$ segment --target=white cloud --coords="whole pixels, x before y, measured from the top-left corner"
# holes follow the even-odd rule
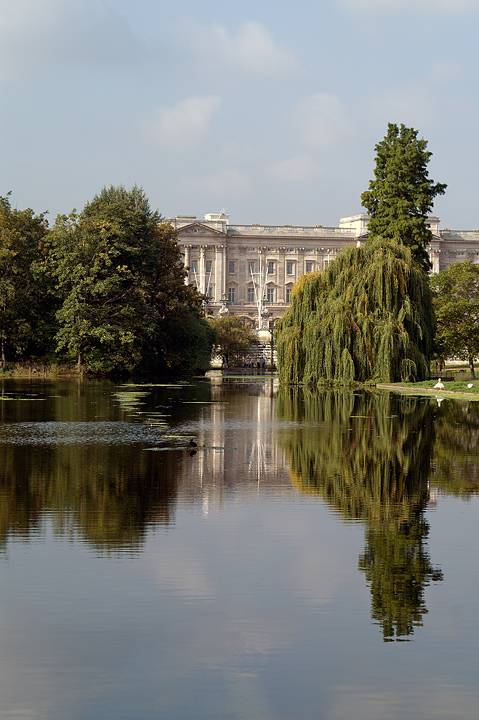
[[[151,138],[161,146],[176,149],[189,149],[194,143],[208,132],[214,116],[219,110],[221,106],[221,101],[219,97],[212,95],[207,96],[194,96],[188,97],[171,107],[161,107],[156,110],[154,120],[147,125],[147,131]]]
[[[401,12],[407,10],[413,10],[417,12],[436,12],[455,13],[479,7],[479,0],[338,0],[338,4],[346,9],[358,12],[376,11],[391,12]]]
[[[275,43],[270,33],[261,23],[253,21],[245,21],[240,25],[236,36],[231,35],[223,25],[216,24],[211,27],[196,29],[190,43],[204,61],[219,66],[226,66],[242,74],[267,79],[284,79],[298,74],[301,70],[301,63],[292,51],[280,44]]]
[[[235,168],[224,168],[200,178],[190,180],[187,184],[187,188],[191,193],[207,200],[213,205],[217,204],[225,206],[230,202],[237,201],[246,197],[251,193],[252,186],[250,178],[245,174]]]
[[[274,181],[282,183],[299,184],[312,181],[317,174],[317,169],[313,160],[304,154],[290,159],[283,160],[270,164],[267,168],[267,173],[269,178]]]
[[[142,51],[140,44],[135,38],[123,16],[111,5],[100,0],[8,0],[0,0],[0,79],[14,80],[37,73],[46,65],[90,64],[105,63],[120,63],[139,57]]]
[[[339,144],[345,137],[349,129],[349,123],[346,111],[336,95],[328,93],[315,93],[299,101],[294,111],[292,118],[293,123],[301,134],[306,145],[316,148],[325,148]]]

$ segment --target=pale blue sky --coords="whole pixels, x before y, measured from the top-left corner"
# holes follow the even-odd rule
[[[232,223],[336,225],[341,217],[361,212],[360,195],[373,175],[375,144],[385,136],[388,121],[415,127],[433,154],[429,167],[432,179],[449,184],[446,193],[434,206],[443,226],[459,229],[479,227],[479,141],[479,105],[477,32],[479,25],[479,0],[244,0],[240,3],[195,0],[0,0],[0,196],[11,190],[13,206],[49,212],[51,222],[56,214],[82,208],[105,184],[143,185],[153,207],[166,216],[227,211]]]

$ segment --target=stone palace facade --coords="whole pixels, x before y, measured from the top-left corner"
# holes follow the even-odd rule
[[[229,214],[208,214],[203,221],[193,216],[178,216],[168,220],[178,232],[178,240],[185,264],[189,271],[188,282],[197,286],[198,290],[209,298],[206,310],[209,317],[228,313],[242,317],[245,323],[256,329],[270,329],[289,305],[292,286],[305,273],[323,269],[345,246],[364,242],[367,237],[368,216],[363,214],[341,219],[338,227],[267,226],[257,224],[245,225],[229,225]],[[440,272],[454,263],[469,259],[479,264],[479,230],[457,231],[439,228],[439,217],[432,216],[428,219],[433,238],[429,251],[434,273]]]

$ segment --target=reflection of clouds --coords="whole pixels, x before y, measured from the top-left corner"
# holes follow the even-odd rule
[[[402,13],[411,11],[427,13],[433,12],[458,13],[478,7],[478,0],[337,0],[338,4],[348,10],[359,12],[379,12]]]
[[[264,525],[265,531],[275,537],[295,555],[295,561],[288,564],[289,572],[286,581],[290,591],[307,604],[313,606],[323,606],[331,603],[346,586],[350,587],[353,581],[355,585],[355,592],[361,592],[367,599],[367,593],[355,572],[357,559],[355,554],[351,554],[338,542],[325,544],[323,548],[311,543],[311,538],[317,536],[317,513],[313,512],[309,520],[305,507],[301,522],[289,522],[281,515],[268,517]],[[333,535],[337,521],[329,514],[326,519],[322,518],[322,533]],[[362,528],[358,524],[357,528],[358,542],[362,535]]]
[[[212,600],[216,595],[215,586],[208,574],[204,560],[189,546],[179,546],[157,551],[152,562],[150,561],[152,576],[159,588],[170,591],[179,597],[190,600]]]
[[[462,686],[451,683],[442,683],[438,680],[432,678],[425,689],[419,688],[415,689],[412,681],[407,683],[404,688],[380,692],[375,689],[365,690],[364,686],[340,686],[332,688],[333,695],[328,720],[395,720],[401,720],[408,716],[416,718],[460,718],[464,720],[477,720],[479,695],[478,691],[469,691]]]

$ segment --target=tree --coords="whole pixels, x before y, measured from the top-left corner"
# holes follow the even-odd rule
[[[317,385],[323,381],[362,382],[370,380],[388,382],[429,378],[429,366],[434,328],[431,294],[427,276],[412,259],[411,251],[403,245],[390,240],[373,240],[362,247],[350,246],[344,251],[322,272],[310,273],[302,277],[293,289],[291,305],[277,325],[276,341],[280,383]]]
[[[368,190],[362,193],[361,200],[370,216],[368,228],[370,239],[381,238],[393,239],[410,247],[414,258],[427,272],[432,268],[426,248],[432,240],[432,234],[426,223],[427,217],[431,212],[435,196],[444,194],[447,184],[435,183],[428,177],[427,166],[432,153],[427,150],[427,141],[418,138],[416,130],[400,125],[389,123],[387,134],[383,140],[375,146],[376,154],[375,179],[370,181]]]
[[[8,196],[0,198],[0,360],[2,367],[6,362],[8,350],[14,359],[22,354],[30,346],[39,341],[38,335],[42,333],[41,327],[45,324],[48,314],[41,288],[35,280],[33,272],[34,263],[40,258],[44,238],[48,230],[44,215],[35,215],[31,209],[20,211],[11,208]]]
[[[225,357],[227,365],[232,356],[243,358],[251,346],[257,339],[255,334],[248,328],[244,326],[240,318],[228,315],[209,321],[214,330],[217,352]]]
[[[185,273],[173,228],[162,220],[158,212],[152,211],[143,190],[136,186],[130,189],[110,186],[105,188],[86,205],[82,213],[58,217],[49,238],[49,271],[55,279],[61,298],[61,306],[58,312],[57,349],[93,372],[144,371],[160,373],[194,370],[203,364],[211,355],[212,339],[207,322],[203,319],[202,296],[185,284]]]
[[[431,277],[430,283],[434,293],[433,298],[433,303],[436,315],[437,329],[435,341],[436,345],[436,354],[442,359],[456,357],[467,361],[474,377],[474,360],[479,354],[479,266],[467,261],[453,264],[445,271]]]

